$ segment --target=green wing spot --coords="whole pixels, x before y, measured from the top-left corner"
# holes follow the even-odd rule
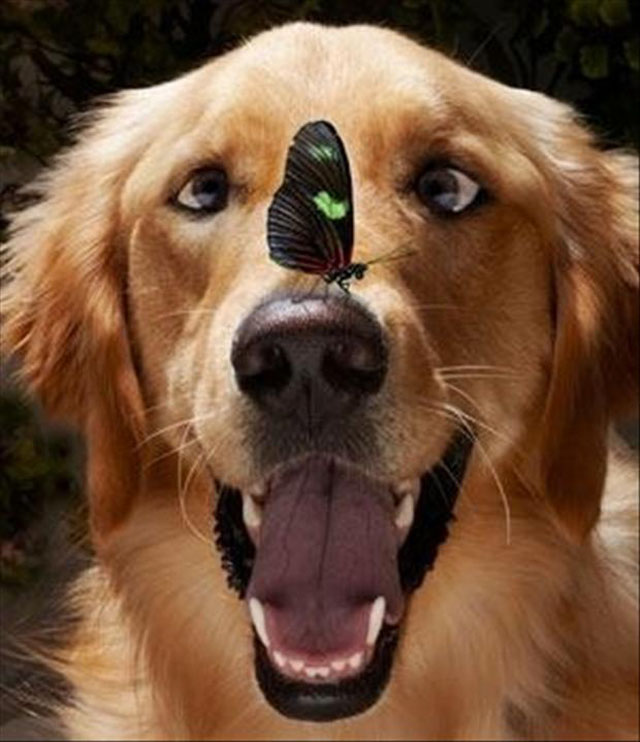
[[[326,191],[320,191],[312,198],[316,206],[326,217],[332,220],[338,220],[344,218],[349,211],[349,204],[348,200],[339,200],[335,199]]]
[[[337,161],[339,157],[338,151],[333,147],[329,145],[311,145],[309,148],[309,152],[313,158],[321,161],[324,160]]]

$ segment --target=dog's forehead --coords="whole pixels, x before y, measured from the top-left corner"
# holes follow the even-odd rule
[[[457,66],[438,52],[421,46],[396,32],[371,26],[354,26],[334,28],[312,24],[292,24],[259,35],[228,57],[238,73],[258,73],[263,84],[280,82],[303,97],[324,93],[330,96],[333,90],[346,90],[355,93],[354,83],[367,88],[369,95],[379,85],[383,86],[423,75],[425,68],[438,69]],[[296,104],[295,100],[287,99],[288,105]]]
[[[448,98],[455,86],[446,83],[451,78],[466,72],[438,52],[424,48],[392,31],[371,27],[332,28],[303,24],[293,24],[261,35],[226,56],[210,67],[209,94],[204,97],[203,126],[219,123],[220,119],[241,117],[258,122],[264,127],[284,125],[291,134],[307,121],[323,118],[331,120],[341,128],[360,128],[384,115],[392,105],[397,115],[418,110],[436,115],[448,108]]]
[[[492,138],[508,129],[505,112],[510,106],[513,90],[393,31],[371,26],[328,27],[297,23],[263,33],[213,64],[202,121],[212,128],[227,120],[236,134],[239,130],[251,137],[251,130],[258,133],[262,142],[276,143],[279,151],[288,146],[295,132],[308,121],[326,119],[335,125],[347,143],[357,143],[366,154],[366,143],[383,135],[389,148],[396,147],[401,138],[423,133],[467,131],[475,136]]]
[[[518,93],[390,30],[367,26],[332,28],[309,24],[292,24],[262,34],[182,79],[164,95],[170,103],[171,115],[149,140],[151,144],[132,184],[145,184],[150,170],[159,184],[157,162],[164,162],[167,176],[183,183],[187,172],[208,162],[220,162],[254,200],[272,193],[281,181],[286,154],[296,133],[309,121],[326,120],[335,126],[346,147],[355,183],[369,182],[383,186],[406,181],[422,160],[431,157],[483,160],[487,152],[506,154],[518,143],[522,130],[512,104]]]
[[[446,131],[449,136],[465,128],[478,132],[476,110],[486,104],[485,84],[490,89],[495,83],[462,67],[438,52],[423,47],[392,31],[366,26],[331,28],[306,24],[293,24],[263,34],[202,70],[198,98],[202,107],[197,126],[198,136],[209,143],[217,139],[231,161],[251,157],[252,161],[280,162],[295,133],[307,122],[324,118],[334,124],[345,141],[350,157],[355,156],[361,163],[392,151],[405,141],[428,132]],[[474,127],[465,126],[470,118]]]

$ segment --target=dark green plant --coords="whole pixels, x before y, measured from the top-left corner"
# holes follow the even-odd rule
[[[66,142],[69,118],[96,97],[124,87],[148,85],[174,76],[225,50],[252,33],[285,21],[306,19],[332,23],[369,22],[393,26],[440,47],[507,83],[538,89],[572,99],[608,137],[638,144],[638,125],[634,104],[638,91],[638,4],[625,0],[408,0],[277,0],[146,0],[143,4],[122,0],[5,0],[0,6],[0,142],[0,156],[5,162],[27,156],[44,160]]]
[[[48,501],[61,497],[73,497],[78,490],[74,468],[73,439],[65,432],[45,432],[28,402],[18,393],[5,390],[0,396],[0,512],[0,581],[13,583],[25,581],[39,566],[39,536],[32,528],[39,520]]]

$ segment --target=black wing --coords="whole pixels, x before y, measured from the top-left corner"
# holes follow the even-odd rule
[[[345,147],[335,128],[325,120],[305,124],[296,134],[288,152],[283,182],[274,197],[268,211],[267,238],[270,258],[282,266],[310,273],[321,274],[350,265],[353,247],[353,209],[351,175]]]

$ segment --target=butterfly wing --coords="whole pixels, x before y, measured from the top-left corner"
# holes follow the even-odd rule
[[[274,197],[268,211],[267,238],[270,258],[282,266],[310,273],[323,274],[350,265],[353,247],[353,206],[351,176],[345,147],[335,128],[325,120],[305,124],[296,134],[288,152],[283,182]]]

